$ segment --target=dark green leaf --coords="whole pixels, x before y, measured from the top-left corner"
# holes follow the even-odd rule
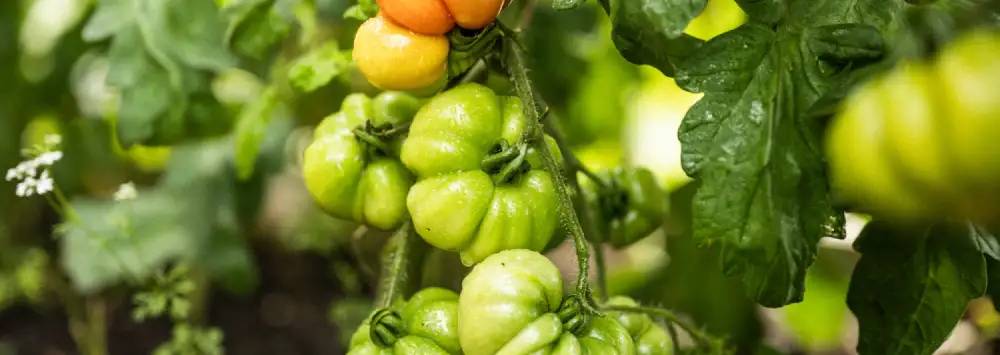
[[[897,354],[916,355],[933,353],[947,337],[963,314],[969,301],[983,295],[987,283],[986,264],[982,255],[978,250],[965,225],[940,225],[908,231],[899,230],[877,221],[868,224],[854,245],[862,255],[853,274],[847,300],[849,306],[857,317],[860,325],[858,350],[860,354],[892,355]]]
[[[704,98],[688,111],[680,130],[683,166],[688,174],[702,181],[694,203],[694,235],[702,243],[721,243],[724,272],[741,277],[752,297],[764,306],[779,306],[802,300],[805,271],[815,257],[817,241],[824,236],[836,237],[842,234],[843,215],[835,210],[831,203],[820,144],[823,122],[807,114],[813,105],[832,88],[849,76],[852,71],[832,71],[819,57],[835,52],[855,70],[873,55],[868,49],[875,46],[863,45],[864,51],[851,51],[827,44],[840,42],[831,39],[818,46],[824,51],[818,54],[808,45],[811,38],[841,38],[838,31],[849,28],[847,38],[859,32],[871,44],[869,26],[884,32],[894,13],[881,10],[864,12],[872,7],[899,8],[898,1],[863,0],[855,2],[800,0],[786,4],[793,15],[775,25],[753,22],[711,40],[678,64],[676,78],[679,85],[689,91],[706,93]]]
[[[1000,311],[1000,261],[992,258],[985,258],[987,267],[988,282],[987,284],[986,293],[991,299],[996,310]]]
[[[688,23],[704,9],[706,0],[611,0],[608,11],[612,24],[612,37],[615,45],[625,59],[636,64],[646,64],[655,67],[668,76],[673,76],[676,61],[694,51],[703,42],[682,32]]]

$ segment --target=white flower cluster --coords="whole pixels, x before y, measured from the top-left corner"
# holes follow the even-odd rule
[[[54,190],[54,182],[50,175],[49,168],[64,157],[61,151],[54,150],[42,152],[31,159],[21,162],[15,167],[8,170],[6,174],[6,181],[18,181],[15,192],[17,196],[24,197],[28,197],[34,195],[44,195]],[[46,145],[53,146],[57,146],[61,138],[57,135],[54,135],[45,137]]]

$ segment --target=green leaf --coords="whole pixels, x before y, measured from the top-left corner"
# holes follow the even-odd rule
[[[311,92],[326,85],[333,79],[347,72],[353,63],[350,51],[341,51],[335,41],[329,41],[323,45],[314,49],[294,60],[290,66],[288,76],[292,86],[304,92]]]
[[[136,282],[149,277],[168,262],[193,253],[197,250],[197,241],[193,232],[200,227],[194,223],[186,223],[192,216],[186,212],[191,206],[170,193],[142,192],[140,198],[120,203],[107,201],[85,200],[74,201],[72,206],[80,218],[70,220],[59,228],[62,245],[62,265],[76,289],[83,293],[92,293],[123,281]]]
[[[87,41],[98,41],[110,37],[120,30],[133,23],[134,19],[132,16],[133,6],[132,0],[104,0],[99,2],[98,7],[82,31],[82,37]]]
[[[880,8],[900,8],[899,1],[863,0],[848,2],[829,0],[799,0],[786,4],[793,15],[775,25],[753,21],[741,27],[712,39],[678,64],[676,81],[685,90],[705,93],[704,97],[688,111],[680,130],[683,167],[687,173],[702,181],[694,202],[694,235],[700,242],[721,244],[724,272],[741,277],[752,298],[766,306],[776,307],[800,301],[804,290],[805,271],[815,257],[817,241],[824,236],[837,237],[843,234],[843,215],[833,208],[825,173],[820,141],[824,123],[808,113],[813,104],[873,57],[871,51],[842,49],[836,45],[846,23],[851,36],[861,33],[871,37],[873,28],[884,35],[896,14]],[[847,69],[835,71],[820,56],[833,56]],[[875,39],[864,37],[865,49],[877,48]],[[808,43],[825,43],[818,54]]]
[[[612,0],[606,9],[612,22],[612,38],[616,46],[624,58],[633,63],[650,65],[657,68],[666,75],[670,76],[674,74],[676,61],[688,55],[703,43],[699,40],[683,33],[688,23],[704,9],[707,0]]]
[[[968,222],[968,227],[972,236],[976,243],[978,249],[984,254],[996,261],[1000,261],[1000,240],[998,240],[995,234],[983,227]]]
[[[242,0],[228,5],[223,11],[230,22],[225,35],[227,45],[239,54],[259,60],[265,58],[271,49],[289,34],[292,28],[292,16],[283,16],[278,8],[278,3],[273,0]]]
[[[138,144],[171,144],[186,138],[217,134],[226,130],[231,122],[209,92],[208,84],[211,70],[220,70],[235,63],[223,45],[223,25],[213,2],[198,0],[101,0],[83,31],[87,40],[96,41],[111,37],[108,83],[121,91],[121,102],[117,116],[117,132],[119,140],[125,145]]]
[[[909,355],[933,353],[947,337],[963,314],[969,301],[983,295],[987,283],[986,264],[966,226],[941,224],[916,230],[903,231],[877,221],[868,224],[855,244],[855,248],[862,254],[853,274],[847,300],[849,306],[858,319],[860,327],[858,350],[860,354],[876,354],[883,355],[904,354]]]
[[[344,13],[343,17],[346,19],[354,19],[364,21],[377,15],[379,9],[374,0],[359,0],[357,4],[347,9]]]
[[[986,258],[988,280],[986,293],[991,299],[995,309],[1000,312],[1000,261],[990,258]]]
[[[241,180],[247,180],[252,176],[262,141],[265,137],[270,124],[275,116],[275,112],[280,104],[279,96],[274,88],[267,88],[258,99],[245,105],[239,116],[239,120],[236,127],[234,140],[235,152],[235,164],[237,172],[237,177]]]

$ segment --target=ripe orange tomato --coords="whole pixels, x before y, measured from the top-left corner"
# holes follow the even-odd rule
[[[503,8],[505,0],[443,0],[455,21],[460,27],[468,29],[481,29],[493,22]]]
[[[454,27],[455,23],[449,10],[441,0],[376,0],[382,14],[397,23],[415,32],[430,35],[440,35],[448,32]]]
[[[450,43],[444,35],[425,35],[416,33],[398,25],[379,14],[362,24],[355,37],[353,56],[360,70],[369,81],[377,87],[388,90],[417,90],[433,85],[443,79],[446,71]]]

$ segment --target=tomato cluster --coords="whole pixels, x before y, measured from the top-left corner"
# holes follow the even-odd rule
[[[406,200],[416,231],[430,244],[441,249],[459,252],[464,264],[473,264],[496,252],[507,249],[543,250],[549,244],[557,225],[555,189],[550,174],[540,169],[542,164],[534,149],[523,145],[528,123],[519,98],[494,95],[492,90],[477,84],[465,84],[436,96],[418,112],[411,127],[409,136],[402,146],[401,160],[418,178]],[[500,177],[505,169],[513,174],[507,178]]]
[[[1000,213],[1000,141],[1000,89],[1000,33],[978,32],[956,40],[932,62],[909,62],[858,89],[849,99],[831,127],[828,148],[832,182],[840,195],[874,212],[902,220],[910,220],[942,214],[995,222]]]
[[[340,112],[325,118],[315,131],[314,139],[304,153],[303,172],[308,190],[323,209],[332,215],[383,229],[394,229],[410,217],[418,234],[434,247],[459,253],[463,262],[469,266],[499,251],[509,249],[544,250],[552,244],[557,225],[556,198],[552,177],[544,169],[537,151],[528,144],[528,122],[519,98],[498,95],[480,84],[464,84],[440,94],[426,102],[398,92],[387,92],[372,98],[354,93],[345,99]],[[558,154],[558,149],[550,138],[546,137],[549,147]]]
[[[447,68],[449,43],[445,34],[457,26],[472,30],[481,29],[493,22],[506,3],[502,0],[379,0],[380,13],[367,21],[359,28],[355,38],[353,56],[360,70],[371,83],[377,87],[390,90],[419,90],[443,82]]]
[[[591,319],[580,327],[574,329],[571,321],[576,314],[566,309],[561,274],[554,264],[539,253],[528,250],[507,250],[490,256],[476,266],[463,281],[461,293],[456,296],[453,292],[432,287],[419,292],[408,301],[375,314],[359,328],[352,339],[349,355],[380,354],[412,355],[421,354],[547,354],[670,355],[673,351],[673,342],[664,328],[645,314],[613,312]],[[607,304],[614,306],[638,306],[635,301],[626,297],[614,297]]]
[[[416,98],[402,93],[386,92],[372,99],[362,94],[353,94],[345,98],[340,111],[325,118],[315,129],[314,138],[304,153],[303,173],[308,190],[323,209],[334,216],[367,224],[383,229],[389,229],[399,226],[407,217],[405,200],[415,177],[394,157],[402,139],[400,135],[383,137],[381,148],[373,147],[356,135],[368,133],[358,131],[367,127],[374,134],[381,132],[392,132],[393,127],[401,127],[407,125],[421,104]]]

